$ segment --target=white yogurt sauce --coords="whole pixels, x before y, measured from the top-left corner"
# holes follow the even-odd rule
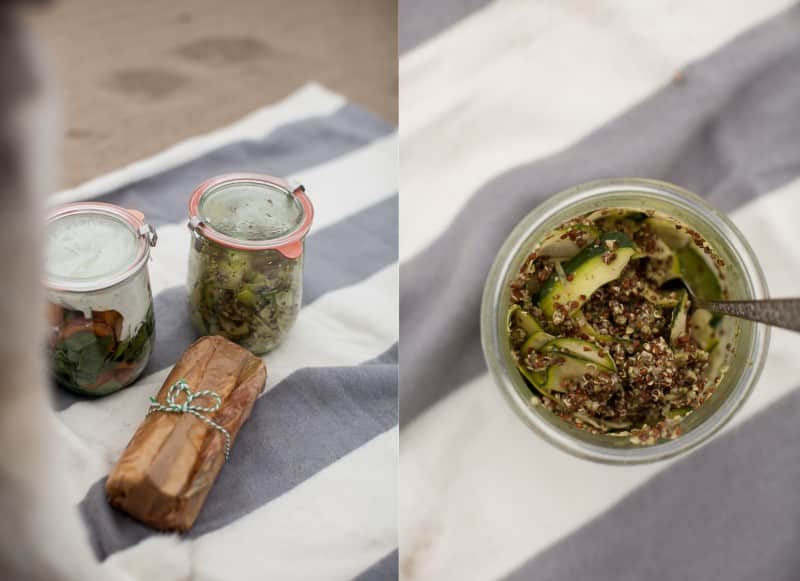
[[[123,273],[137,260],[140,244],[139,239],[128,225],[111,216],[95,213],[67,215],[48,224],[45,248],[45,271],[48,281],[67,287],[71,284],[99,283]],[[83,312],[85,318],[91,318],[91,311],[116,310],[123,316],[123,324],[121,340],[125,340],[138,330],[150,306],[151,300],[146,271],[144,267],[135,277],[109,289],[89,292],[75,292],[49,291],[49,297],[51,301],[65,308]]]
[[[45,261],[45,270],[49,278],[79,281],[111,277],[124,271],[133,263],[137,255],[139,247],[138,239],[131,229],[115,218],[100,214],[69,215],[48,225]]]

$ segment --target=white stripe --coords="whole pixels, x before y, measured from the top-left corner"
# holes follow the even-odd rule
[[[621,2],[614,0],[543,2],[497,1],[400,58],[401,171],[401,261],[405,261],[426,247],[447,227],[476,190],[497,175],[523,163],[559,152],[666,84],[689,62],[705,55],[740,32],[791,4],[790,0],[765,0],[758,2],[731,2],[724,0]],[[499,204],[504,192],[497,192]]]
[[[398,340],[398,303],[397,292],[399,268],[396,262],[358,284],[329,293],[302,310],[294,328],[280,347],[264,357],[268,367],[267,390],[272,388],[292,373],[302,368],[324,366],[353,366],[374,358],[386,351]],[[143,419],[149,405],[147,398],[157,392],[171,369],[166,369],[136,381],[134,385],[111,396],[88,402],[79,402],[58,413],[58,419],[83,442],[81,447],[74,443],[70,447],[74,458],[74,479],[78,482],[73,501],[79,502],[93,483],[108,472]]]
[[[315,207],[315,215],[313,228],[319,229],[339,221],[398,192],[398,134],[394,132],[387,136],[376,140],[364,147],[315,167],[304,170],[293,177],[304,184]]]
[[[397,193],[397,133],[376,140],[363,147],[317,166],[312,167],[289,177],[305,184],[315,208],[315,215],[312,233],[346,218]],[[150,265],[151,282],[154,293],[186,283],[188,253],[190,241],[190,234],[185,221],[178,224],[166,224],[157,228],[159,240],[152,253],[153,259]]]
[[[350,580],[397,547],[397,429],[393,428],[368,442],[268,504],[225,527],[192,541],[195,575],[204,581],[259,581],[270,579],[309,581]]]
[[[398,341],[398,305],[397,290],[399,282],[399,264],[394,263],[367,279],[355,285],[325,295],[302,311],[293,330],[282,345],[264,358],[269,366],[270,377],[267,388],[274,386],[295,371],[304,367],[339,366],[356,365],[380,355]]]
[[[60,192],[48,198],[48,204],[53,205],[96,197],[133,182],[162,172],[228,144],[247,139],[262,138],[278,127],[313,116],[322,116],[331,114],[347,102],[344,98],[315,83],[309,83],[279,102],[256,111],[233,124],[207,134],[185,140],[155,155],[89,181],[75,188]]]
[[[59,452],[66,456],[63,465],[69,467],[70,473],[68,478],[64,478],[62,484],[66,489],[65,499],[69,500],[72,504],[76,504],[85,496],[88,489],[97,478],[93,475],[102,475],[107,473],[109,464],[105,458],[84,441],[58,418],[57,414],[53,414],[54,433],[59,439]]]
[[[675,460],[652,465],[628,467],[610,467],[573,458],[535,436],[512,413],[487,375],[482,375],[435,405],[403,431],[401,455],[401,541],[404,561],[414,565],[414,574],[409,579],[457,578],[462,580],[499,578],[541,550],[589,521]],[[759,256],[774,297],[796,295],[796,274],[800,269],[800,251],[797,247],[796,218],[800,213],[800,179],[737,210],[731,215]],[[796,361],[800,346],[800,334],[775,330],[765,371],[751,398],[723,433],[798,386]]]

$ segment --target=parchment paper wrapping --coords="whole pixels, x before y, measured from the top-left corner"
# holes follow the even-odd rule
[[[110,504],[156,529],[186,531],[192,526],[225,460],[225,438],[221,432],[190,414],[155,412],[146,417],[134,435],[108,479],[106,489]],[[230,432],[232,445],[242,424],[249,416],[257,396],[263,391],[266,379],[266,367],[260,359],[241,347],[221,337],[212,336],[201,338],[189,347],[176,364],[160,390],[157,399],[163,405],[169,387],[182,377],[194,392],[209,390],[216,392],[222,399],[220,410],[207,416]],[[195,401],[201,405],[211,406],[210,397]]]

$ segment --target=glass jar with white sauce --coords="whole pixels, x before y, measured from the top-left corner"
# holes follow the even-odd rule
[[[144,216],[139,212],[104,203],[87,202],[63,205],[51,211],[47,220],[45,254],[45,284],[48,303],[49,347],[50,365],[55,380],[65,388],[85,395],[96,396],[107,395],[131,384],[145,369],[153,349],[155,327],[152,296],[147,265],[151,247],[155,246],[157,238],[154,228],[144,222]]]
[[[256,354],[266,353],[279,345],[294,324],[300,309],[302,292],[304,241],[313,220],[313,209],[303,186],[291,187],[282,179],[260,174],[229,174],[207,180],[194,191],[189,204],[189,226],[193,236],[189,259],[188,284],[190,316],[202,334],[221,335],[241,345]]]

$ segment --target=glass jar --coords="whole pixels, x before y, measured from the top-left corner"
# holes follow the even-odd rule
[[[293,325],[299,312],[302,295],[304,241],[313,221],[313,209],[302,185],[292,189],[283,179],[257,174],[229,174],[207,180],[194,191],[189,204],[189,227],[193,234],[189,258],[188,285],[190,316],[202,334],[221,335],[257,354],[266,353],[279,345]]]
[[[717,388],[701,407],[686,416],[681,423],[682,435],[672,440],[663,440],[649,446],[636,445],[626,438],[594,434],[565,422],[532,401],[530,390],[517,370],[509,348],[506,320],[510,296],[509,285],[533,247],[560,224],[572,218],[603,208],[627,208],[662,212],[695,229],[726,263],[721,270],[723,287],[730,299],[764,299],[769,294],[762,270],[748,243],[730,219],[697,196],[672,184],[646,179],[612,179],[586,183],[557,194],[534,209],[514,228],[497,255],[486,282],[481,309],[481,334],[484,354],[494,380],[513,408],[526,424],[541,436],[562,449],[580,457],[607,463],[638,463],[659,460],[684,452],[706,440],[726,423],[744,402],[761,373],[768,348],[769,327],[725,316],[720,323],[731,346],[731,351],[718,350],[725,359],[717,364],[729,366]]]
[[[72,203],[54,209],[47,218],[45,253],[45,282],[48,310],[50,367],[57,382],[72,391],[91,396],[107,395],[131,384],[145,369],[153,349],[155,328],[152,296],[147,265],[151,247],[155,246],[157,238],[154,228],[144,222],[144,216],[139,212],[104,203]]]

